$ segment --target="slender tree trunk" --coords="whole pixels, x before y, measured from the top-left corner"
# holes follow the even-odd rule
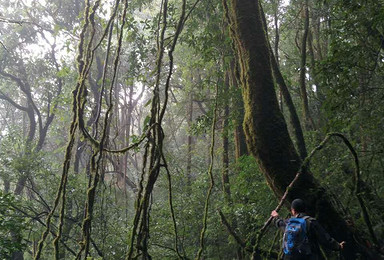
[[[293,132],[294,138],[295,136],[296,143],[301,159],[304,159],[307,155],[306,145],[300,121],[298,116],[293,102],[287,86],[283,77],[277,65],[276,61],[272,56],[271,63],[273,70],[273,74],[278,85],[281,93],[287,106],[289,113],[290,122],[292,126]]]
[[[283,77],[280,70],[278,60],[275,56],[270,45],[269,41],[267,41],[268,46],[270,50],[271,60],[271,64],[274,78],[277,84],[279,85],[280,93],[284,99],[285,102],[288,109],[290,121],[293,130],[293,134],[295,138],[297,147],[300,155],[301,159],[304,159],[307,155],[307,151],[304,137],[302,129],[298,115],[287,86]],[[264,30],[267,31],[267,25],[266,21],[265,14],[261,6],[260,8],[262,19]],[[282,113],[282,108],[281,111]]]
[[[191,170],[192,164],[192,157],[193,143],[193,139],[192,135],[189,130],[188,132],[187,141],[187,168],[186,166],[187,173],[187,177],[189,184],[191,179],[192,174]],[[188,105],[187,112],[187,119],[188,129],[190,130],[192,125],[193,117],[193,95],[192,91],[189,95]]]
[[[278,65],[279,63],[279,42],[280,36],[279,32],[278,19],[278,12],[279,8],[280,0],[275,0],[274,3],[274,19],[275,33],[274,50],[275,58]]]
[[[233,103],[233,109],[237,111],[234,121],[235,128],[234,131],[235,157],[236,161],[243,155],[248,155],[246,140],[242,123],[244,114],[244,104],[241,96],[241,92],[237,91],[238,95],[237,95],[232,99]],[[238,78],[236,75],[236,67],[235,62],[233,59],[230,66],[230,82],[233,88],[236,90],[240,90],[240,87],[238,83]]]
[[[309,19],[308,0],[305,0],[304,5],[304,30],[302,38],[301,49],[301,53],[300,74],[299,78],[300,86],[300,92],[303,104],[303,108],[304,120],[306,128],[307,129],[315,129],[313,121],[311,117],[309,109],[309,105],[307,91],[305,81],[306,83],[305,77],[306,79],[306,57],[307,47],[306,49],[309,27]]]
[[[279,108],[273,82],[271,66],[270,48],[268,46],[266,35],[263,26],[259,1],[251,0],[229,0],[230,6],[226,8],[229,14],[232,31],[231,36],[237,50],[245,108],[244,127],[247,139],[247,144],[250,152],[256,159],[262,172],[265,176],[269,185],[278,197],[281,197],[289,183],[293,180],[301,164],[300,159],[289,136],[286,124]],[[309,213],[315,216],[337,241],[346,240],[347,244],[343,254],[346,259],[356,259],[356,251],[365,252],[368,259],[373,259],[362,244],[356,243],[357,233],[348,226],[342,216],[337,212],[325,190],[318,183],[311,174],[304,172],[297,183],[290,191],[288,195],[288,201],[298,198],[304,199],[309,206]]]
[[[245,155],[249,155],[248,154],[246,143],[246,139],[244,131],[243,126],[242,124],[238,124],[235,129],[234,137],[235,139],[235,157],[237,161],[241,156]]]
[[[225,102],[224,112],[222,126],[223,131],[222,134],[223,155],[222,160],[223,167],[222,172],[222,182],[224,195],[227,202],[227,203],[231,203],[231,195],[229,179],[229,140],[228,136],[229,132],[228,130],[229,120],[229,102]],[[224,89],[224,93],[228,93],[229,91],[229,71],[225,71]]]
[[[318,59],[321,60],[323,59],[323,52],[321,42],[321,16],[317,16],[319,17],[316,17],[316,23],[314,27],[315,33],[315,37],[317,53]]]
[[[131,132],[133,113],[134,106],[133,103],[133,99],[134,89],[133,85],[129,85],[129,98],[127,106],[127,111],[125,119],[126,120],[126,124],[124,128],[125,130],[125,135],[124,133],[125,139],[124,146],[127,147],[130,143]],[[128,158],[129,154],[125,153],[123,156],[123,163],[124,183],[124,191],[126,191],[126,187],[128,170]]]
[[[311,67],[310,66],[311,76],[312,78],[314,83],[316,86],[316,93],[318,98],[320,98],[320,87],[317,81],[316,76],[316,59],[313,46],[313,35],[311,31],[310,31],[308,35],[308,47],[310,59],[310,63]]]
[[[239,84],[238,85],[239,79],[238,71],[236,67],[236,63],[233,58],[230,63],[229,71],[227,71],[228,86],[235,90],[236,95],[232,99],[232,112],[237,110],[236,114],[235,119],[233,119],[235,127],[234,132],[235,160],[238,161],[240,157],[248,154],[245,135],[242,123],[244,114],[244,106],[241,94],[241,90]],[[242,246],[238,246],[236,250],[237,258],[239,260],[244,259],[244,254]],[[232,226],[235,230],[238,225],[237,217],[232,218]],[[229,199],[231,196],[230,185],[228,189]],[[232,203],[232,199],[228,202]],[[229,186],[229,179],[228,184]],[[228,113],[229,116],[229,110]]]
[[[10,192],[10,179],[9,181],[8,177],[4,177],[6,178],[3,178],[4,186],[4,193],[6,194]]]
[[[77,139],[76,151],[74,161],[74,173],[77,174],[80,172],[80,168],[81,162],[83,155],[83,154],[85,147],[85,143],[79,139],[81,138],[79,136]]]
[[[26,141],[24,153],[24,156],[28,157],[31,155],[32,151],[32,145],[33,141],[36,131],[36,122],[34,117],[35,115],[32,107],[28,102],[28,109],[27,113],[29,121],[29,129]],[[22,172],[20,172],[20,177],[18,178],[14,192],[15,195],[21,195],[25,186],[25,184],[29,176],[30,172],[30,168],[26,165],[27,168]]]
[[[313,36],[311,32],[309,32],[308,39],[308,46],[311,66],[310,67],[310,73],[313,84],[316,86],[315,92],[316,98],[317,96],[317,101],[315,105],[316,109],[316,113],[314,117],[315,119],[314,121],[318,128],[321,128],[324,124],[324,119],[321,113],[321,108],[323,103],[325,99],[322,89],[318,80],[317,79],[316,63],[315,59],[315,55],[313,45]]]
[[[278,14],[280,2],[279,0],[276,0],[273,2],[274,6],[274,22],[275,30],[274,49],[274,55],[278,69],[280,69],[279,64],[279,42],[280,36],[279,32],[278,19]],[[283,113],[284,106],[283,105],[283,95],[281,89],[279,93],[279,99],[280,109]]]

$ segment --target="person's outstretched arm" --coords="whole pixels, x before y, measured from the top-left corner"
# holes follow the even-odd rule
[[[271,213],[272,218],[273,216],[273,222],[276,227],[283,229],[285,229],[286,225],[286,223],[283,219],[279,218],[279,214],[274,210]]]
[[[340,243],[338,242],[330,236],[320,224],[315,220],[313,220],[310,225],[314,232],[319,243],[324,246],[332,250],[336,251],[344,249],[345,241],[343,241]]]

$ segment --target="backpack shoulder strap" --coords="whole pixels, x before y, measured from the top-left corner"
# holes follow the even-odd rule
[[[315,220],[313,217],[308,216],[304,216],[303,219],[305,219],[307,224],[307,234],[309,232],[311,224],[312,221]]]

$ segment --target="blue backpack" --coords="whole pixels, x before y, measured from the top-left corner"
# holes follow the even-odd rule
[[[302,218],[290,218],[286,224],[286,226],[283,238],[283,248],[284,254],[289,255],[307,255],[311,254],[311,249],[308,237],[309,223],[310,222],[306,220],[310,217],[306,216]]]

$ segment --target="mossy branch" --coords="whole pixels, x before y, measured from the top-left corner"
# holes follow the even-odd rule
[[[165,35],[168,25],[167,21],[168,17],[168,0],[163,0],[161,7],[161,15],[159,16],[157,42],[156,77],[152,100],[150,125],[153,126],[146,136],[148,137],[143,162],[143,170],[139,185],[139,190],[136,202],[136,210],[132,229],[130,237],[129,248],[127,259],[133,259],[133,248],[136,240],[136,245],[137,255],[142,255],[143,258],[149,258],[148,250],[149,228],[149,200],[151,196],[154,185],[157,180],[161,167],[165,167],[168,175],[169,187],[169,195],[171,215],[174,223],[175,239],[175,250],[179,259],[185,259],[178,250],[178,244],[177,229],[172,199],[171,181],[165,158],[163,154],[163,147],[164,135],[162,127],[162,121],[165,114],[168,102],[168,93],[174,65],[173,56],[177,41],[182,30],[185,17],[186,0],[182,0],[182,8],[175,34],[168,52],[169,64],[169,68],[164,90],[164,99],[161,103],[160,96],[160,83],[163,65],[165,45]],[[146,181],[144,186],[144,179]]]
[[[219,215],[221,219],[222,224],[226,227],[227,230],[232,236],[239,245],[244,249],[251,253],[253,252],[252,248],[246,246],[246,241],[241,238],[234,229],[233,229],[224,215],[221,210],[218,210]]]
[[[186,257],[181,256],[181,255],[178,248],[178,237],[177,224],[174,209],[173,204],[172,187],[171,176],[165,156],[162,153],[163,166],[165,169],[167,174],[168,184],[168,192],[169,204],[171,216],[173,223],[175,239],[174,241],[175,245],[175,251],[177,254],[179,259],[186,259]]]
[[[70,128],[70,134],[69,139],[66,150],[65,157],[62,170],[62,175],[57,194],[52,208],[46,219],[46,228],[42,235],[37,248],[34,258],[36,260],[40,259],[45,240],[50,232],[51,224],[51,220],[54,213],[59,204],[62,193],[63,193],[65,197],[65,191],[72,154],[72,150],[75,138],[75,134],[78,126],[77,110],[79,105],[78,102],[78,95],[80,91],[81,82],[82,74],[84,70],[83,51],[85,38],[85,34],[87,30],[89,22],[88,19],[90,8],[90,4],[87,0],[85,10],[85,23],[80,34],[79,51],[77,58],[79,77],[78,82],[73,93],[73,98],[72,111],[73,117]],[[57,250],[57,241],[59,241],[60,235],[59,231],[54,241],[55,253]],[[64,203],[61,207],[65,207]]]
[[[115,7],[106,27],[103,35],[99,43],[95,47],[93,51],[94,52],[98,47],[100,45],[106,34],[108,31],[108,38],[107,45],[106,54],[103,67],[102,81],[99,100],[98,101],[98,106],[96,118],[94,121],[95,127],[94,133],[93,135],[95,139],[97,138],[97,134],[98,122],[101,114],[102,100],[105,87],[106,83],[106,78],[109,59],[111,46],[113,30],[114,19],[117,13],[120,1],[116,0]]]
[[[115,82],[119,63],[124,29],[126,21],[126,16],[128,8],[128,0],[126,0],[124,6],[123,13],[121,19],[120,35],[119,36],[113,70],[113,74],[109,91],[109,105],[104,120],[103,131],[101,136],[101,140],[99,146],[92,156],[91,163],[91,172],[93,173],[91,176],[91,185],[87,192],[87,198],[86,205],[85,216],[83,220],[82,229],[83,238],[80,249],[75,259],[80,259],[83,251],[85,250],[85,256],[88,256],[90,238],[91,234],[91,228],[93,213],[93,209],[94,203],[96,196],[96,191],[100,178],[100,163],[103,156],[103,147],[108,134],[107,130],[109,126],[109,119],[113,106],[112,100],[113,94],[113,89]],[[84,128],[80,126],[80,130],[81,129]]]
[[[168,4],[168,0],[163,0],[161,7],[161,14],[159,17],[158,25],[157,46],[156,73],[155,85],[154,87],[151,108],[151,114],[150,125],[157,125],[148,134],[150,138],[148,138],[145,148],[142,172],[139,184],[139,189],[136,201],[136,209],[130,236],[128,253],[126,259],[133,259],[134,247],[135,241],[137,236],[136,247],[139,255],[141,250],[146,255],[146,246],[142,247],[141,243],[144,238],[144,243],[146,243],[148,234],[144,234],[147,230],[146,224],[147,224],[148,211],[147,210],[148,202],[153,185],[157,178],[160,163],[159,152],[162,148],[161,144],[162,140],[161,129],[161,121],[159,121],[160,105],[159,89],[164,51],[164,37],[167,26]],[[144,187],[144,182],[147,176],[146,184]],[[162,24],[161,30],[160,28],[160,24]]]

